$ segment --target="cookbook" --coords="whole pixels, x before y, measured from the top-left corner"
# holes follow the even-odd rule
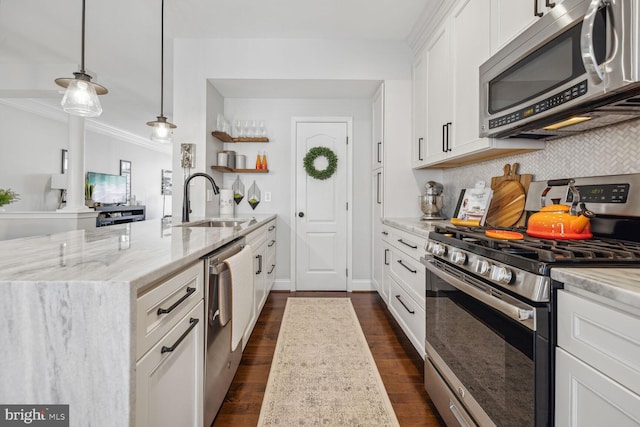
[[[453,224],[480,226],[484,225],[493,192],[491,189],[477,184],[475,188],[470,188],[462,189],[458,201],[452,221]],[[464,224],[459,222],[464,220]]]

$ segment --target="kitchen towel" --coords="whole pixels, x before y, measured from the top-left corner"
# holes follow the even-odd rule
[[[254,287],[254,275],[253,252],[251,246],[247,244],[240,252],[226,259],[224,263],[228,265],[231,277],[231,351],[235,351],[243,336],[250,319],[253,305]],[[221,313],[220,318],[221,325],[227,322],[229,317],[229,313]],[[227,290],[220,286],[220,301],[225,301]]]

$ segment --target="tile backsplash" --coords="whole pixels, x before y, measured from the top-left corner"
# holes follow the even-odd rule
[[[519,174],[534,174],[533,180],[632,173],[640,173],[640,119],[556,140],[548,141],[544,150],[501,158],[457,168],[445,169],[443,173],[443,182],[445,189],[445,214],[451,216],[461,189],[474,186],[475,182],[483,179],[489,186],[491,176],[502,175],[504,164],[520,163]]]

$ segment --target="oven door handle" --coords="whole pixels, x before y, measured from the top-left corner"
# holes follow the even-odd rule
[[[431,272],[442,279],[448,284],[456,288],[462,292],[476,299],[497,310],[532,330],[536,330],[535,319],[535,310],[529,307],[527,308],[519,307],[484,291],[474,286],[464,282],[438,269],[434,264],[435,260],[431,259],[425,262],[426,268]]]

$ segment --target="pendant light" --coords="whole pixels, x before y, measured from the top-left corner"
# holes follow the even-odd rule
[[[172,129],[175,129],[177,126],[167,121],[167,119],[163,113],[163,103],[164,97],[163,98],[164,67],[164,0],[162,0],[161,3],[161,80],[160,114],[155,121],[147,122],[147,125],[152,127],[151,140],[158,142],[171,142],[172,138]]]
[[[91,82],[91,77],[85,71],[84,65],[85,43],[85,0],[82,0],[82,28],[81,51],[81,64],[79,72],[74,72],[74,78],[59,78],[55,80],[56,84],[67,89],[60,104],[64,111],[70,114],[86,117],[96,117],[102,114],[102,108],[98,96],[109,92],[106,88],[96,83]]]

